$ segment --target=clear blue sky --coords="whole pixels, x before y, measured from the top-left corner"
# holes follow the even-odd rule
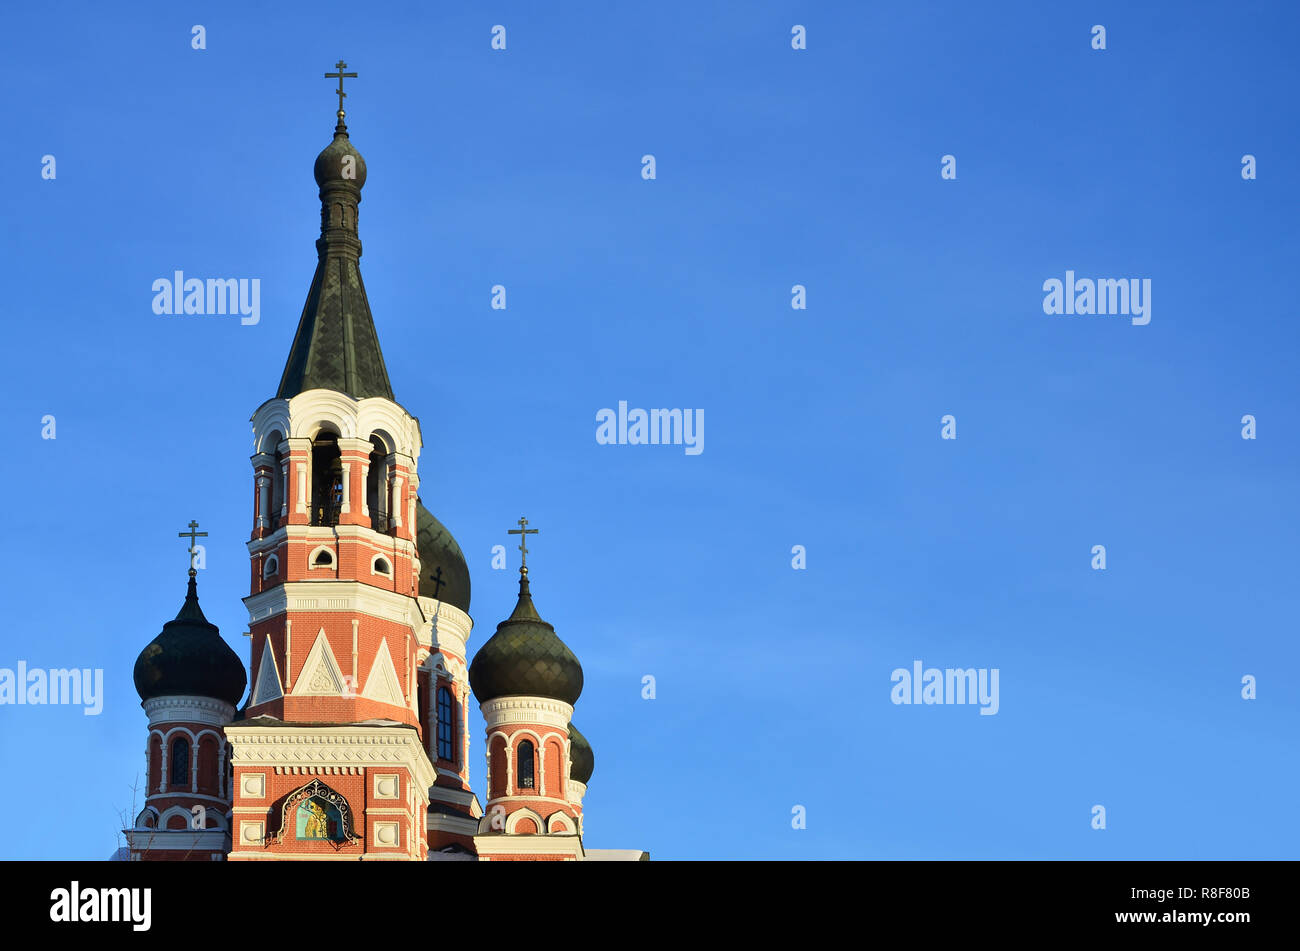
[[[359,74],[347,98],[351,136],[369,164],[361,216],[364,277],[396,395],[423,423],[422,498],[457,536],[471,564],[476,649],[513,607],[516,572],[491,570],[491,549],[522,512],[540,529],[532,560],[535,602],[583,662],[587,685],[574,716],[597,755],[587,803],[587,846],[645,848],[656,858],[1294,858],[1297,853],[1297,352],[1297,13],[1293,4],[963,3],[501,3],[487,10],[322,2],[44,6],[10,10],[6,31],[5,342],[8,408],[0,417],[0,478],[7,500],[0,568],[10,593],[0,666],[103,667],[105,710],[0,706],[0,811],[14,817],[0,856],[106,858],[143,759],[146,722],[130,680],[133,660],[182,602],[187,558],[176,533],[193,517],[211,534],[201,604],[246,662],[247,535],[251,522],[250,413],[275,392],[312,274],[319,217],[311,164],[330,139],[335,102],[324,74],[342,56]],[[260,278],[262,321],[153,315],[151,283],[179,268],[191,276]],[[1044,315],[1042,282],[1065,273],[1152,280],[1152,322]],[[704,408],[706,448],[596,445],[595,413],[623,399],[633,407]],[[890,671],[912,665],[999,668],[1000,708],[892,705]],[[475,711],[471,776],[483,794],[482,724]],[[807,26],[808,50],[790,50],[792,25]],[[1258,181],[1241,180],[1244,153],[1258,157]],[[790,309],[794,283],[807,285],[808,310]],[[1258,440],[1239,438],[1243,414],[1258,418]],[[942,415],[957,417],[958,440],[940,440]],[[940,179],[941,155],[957,157],[957,180]],[[496,23],[508,28],[505,53],[488,47]],[[191,25],[206,26],[207,50],[190,49]],[[643,154],[656,155],[658,180],[641,180]],[[488,307],[496,283],[507,286],[508,310]],[[1239,697],[1246,674],[1259,677],[1257,701]],[[1107,830],[1090,829],[1092,805],[1107,807]],[[807,570],[791,569],[791,546],[807,546]],[[57,440],[40,439],[43,415],[57,417]],[[1106,51],[1089,48],[1096,23],[1108,28]],[[1107,570],[1089,568],[1095,544],[1107,546]],[[657,677],[657,700],[641,699],[642,676]],[[42,155],[56,156],[57,179],[41,179]],[[807,829],[791,829],[793,806],[807,807]]]

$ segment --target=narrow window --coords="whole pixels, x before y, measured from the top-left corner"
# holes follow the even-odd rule
[[[453,702],[451,691],[444,686],[437,689],[437,751],[439,760],[454,761],[455,755],[454,735],[455,723]]]
[[[370,516],[372,529],[379,532],[387,532],[389,527],[387,512],[388,482],[387,475],[387,451],[377,437],[371,437],[372,449],[369,459],[366,484],[367,505]]]
[[[342,506],[343,485],[342,480],[342,465],[337,435],[323,431],[315,440],[312,451],[312,495],[311,524],[329,526],[337,525]]]
[[[272,434],[271,442],[275,447],[273,469],[270,479],[270,487],[269,510],[267,514],[269,527],[273,530],[279,526],[281,521],[281,511],[285,504],[284,487],[285,473],[284,469],[286,461],[279,447],[283,437],[277,432]]]
[[[170,759],[170,772],[169,785],[174,787],[190,785],[189,770],[190,746],[188,739],[178,736],[172,743]]]
[[[525,740],[518,746],[517,757],[517,770],[519,779],[518,784],[519,788],[534,789],[534,747],[530,740]]]

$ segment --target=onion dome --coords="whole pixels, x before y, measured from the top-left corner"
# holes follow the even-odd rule
[[[469,670],[470,685],[480,704],[504,696],[531,696],[555,699],[573,705],[583,689],[582,669],[576,657],[556,634],[553,626],[540,618],[531,599],[527,569],[521,568],[519,600],[511,616],[499,624],[495,633],[476,654]]]
[[[570,741],[570,779],[587,785],[594,770],[594,753],[588,741],[577,729],[571,721],[568,725],[568,733]]]
[[[417,503],[417,530],[416,545],[421,567],[419,586],[419,596],[432,598],[450,604],[468,613],[470,604],[471,587],[468,567],[458,543],[446,528],[422,503]]]
[[[313,171],[317,185],[323,187],[329,182],[346,182],[360,189],[366,182],[366,166],[363,158],[350,141],[346,126],[340,118],[336,126],[333,141],[318,154]]]
[[[246,671],[238,656],[220,636],[218,628],[207,620],[199,607],[196,585],[196,572],[191,568],[187,595],[178,616],[164,625],[162,632],[147,645],[137,658],[134,669],[134,683],[142,701],[163,696],[204,696],[235,705],[243,694],[247,683]]]

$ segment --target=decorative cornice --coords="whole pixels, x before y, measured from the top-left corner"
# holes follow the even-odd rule
[[[237,767],[282,767],[405,766],[410,770],[417,786],[428,787],[434,784],[437,775],[414,729],[398,727],[353,726],[298,727],[290,726],[259,726],[241,723],[228,726],[225,733],[232,746],[232,763]]]
[[[147,715],[150,727],[162,723],[198,723],[206,725],[220,727],[234,719],[235,707],[228,703],[212,698],[198,696],[176,695],[156,697],[145,701],[142,705]]]
[[[519,696],[504,696],[479,705],[490,733],[495,727],[507,724],[538,724],[555,727],[567,735],[568,723],[572,720],[573,706],[562,701],[550,698]]]
[[[250,624],[290,611],[306,610],[330,613],[363,614],[382,619],[403,623],[415,630],[422,624],[415,598],[357,581],[322,580],[288,582],[242,599],[249,612]]]

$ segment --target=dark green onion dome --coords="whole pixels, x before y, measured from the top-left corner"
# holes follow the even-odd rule
[[[421,503],[417,503],[417,550],[421,565],[419,594],[451,604],[468,614],[470,605],[471,587],[468,567],[460,547],[449,531]]]
[[[575,781],[587,784],[594,770],[594,753],[588,741],[577,729],[571,721],[568,725],[568,731],[570,742],[570,778]]]
[[[186,599],[176,618],[166,623],[162,631],[138,656],[134,669],[134,684],[143,701],[163,696],[200,696],[213,698],[235,705],[243,695],[247,682],[246,672],[238,656],[221,637],[217,627],[209,622],[200,609],[197,596],[195,572],[191,569]]]
[[[540,618],[531,599],[526,568],[521,571],[519,600],[511,616],[499,624],[495,633],[476,654],[469,670],[470,685],[480,704],[504,696],[533,696],[555,699],[573,705],[583,689],[582,669],[576,657],[556,634],[553,626]]]
[[[328,182],[336,181],[349,183],[359,189],[364,186],[366,179],[366,166],[363,158],[351,142],[345,125],[341,119],[336,125],[334,137],[331,143],[319,153],[314,165],[313,173],[318,186],[323,186]],[[345,156],[350,157],[349,163],[344,161]]]

